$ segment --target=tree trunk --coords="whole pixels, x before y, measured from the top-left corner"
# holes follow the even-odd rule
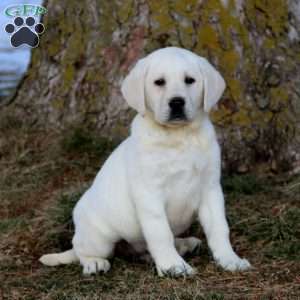
[[[62,128],[74,124],[91,128],[99,128],[104,135],[123,135],[134,113],[127,106],[120,93],[120,83],[136,60],[155,49],[172,45],[186,48],[208,58],[219,70],[227,82],[227,88],[218,109],[212,113],[212,118],[217,127],[223,150],[223,160],[227,169],[243,172],[253,169],[256,163],[267,168],[300,171],[299,135],[300,105],[300,54],[299,50],[300,30],[300,4],[298,0],[230,0],[226,1],[214,0],[165,0],[161,1],[131,0],[93,0],[71,1],[49,0],[45,4],[48,10],[43,20],[46,30],[41,39],[39,47],[33,50],[31,66],[11,106],[22,118],[39,125]]]

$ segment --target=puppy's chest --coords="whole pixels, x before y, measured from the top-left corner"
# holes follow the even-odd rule
[[[208,158],[208,153],[205,144],[201,143],[196,139],[193,141],[185,142],[176,147],[167,147],[159,152],[153,154],[152,168],[153,175],[164,194],[165,198],[181,201],[192,197],[201,187],[201,180],[207,164]]]
[[[168,219],[173,232],[177,235],[181,233],[189,227],[194,215],[198,208],[200,199],[200,195],[203,182],[203,178],[207,161],[207,154],[202,148],[197,145],[191,145],[179,151],[171,151],[170,153],[166,153],[166,158],[165,162],[161,162],[161,166],[157,171],[158,177],[161,177],[161,189],[163,193]]]

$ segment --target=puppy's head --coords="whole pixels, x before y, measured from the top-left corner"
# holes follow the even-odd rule
[[[169,126],[179,126],[193,121],[202,110],[209,112],[212,107],[218,102],[225,88],[225,84],[224,80],[217,70],[205,59],[187,50],[174,47],[168,47],[156,51],[144,58],[138,61],[123,82],[121,90],[124,97],[130,106],[143,115],[147,113],[153,117],[158,123]]]

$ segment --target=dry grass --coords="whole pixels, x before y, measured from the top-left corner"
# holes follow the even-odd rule
[[[25,128],[21,123],[11,119],[6,119],[0,123],[1,132],[0,145],[0,299],[149,299],[217,299],[300,299],[300,179],[280,176],[259,179],[251,175],[225,177],[223,184],[226,189],[228,217],[232,229],[231,234],[234,246],[238,253],[248,258],[254,267],[251,271],[240,273],[224,272],[215,265],[205,244],[197,255],[186,259],[199,270],[197,277],[182,279],[158,278],[153,267],[140,262],[134,257],[117,257],[112,261],[113,267],[108,274],[89,277],[82,277],[80,265],[73,265],[54,268],[42,266],[38,261],[39,256],[46,252],[67,249],[70,245],[73,230],[71,216],[71,210],[81,194],[93,179],[103,160],[114,146],[113,142],[102,139],[95,134],[75,130],[67,131],[63,134],[52,132],[46,132]],[[199,226],[195,224],[190,231],[204,238]]]

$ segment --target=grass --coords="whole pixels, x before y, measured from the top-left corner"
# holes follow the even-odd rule
[[[236,175],[226,176],[222,178],[222,184],[223,188],[231,197],[234,196],[238,196],[242,194],[245,195],[253,195],[258,193],[259,192],[266,191],[267,189],[264,183],[264,179],[258,179],[255,175],[251,174],[247,174],[245,175]]]
[[[42,266],[37,260],[42,254],[69,248],[73,232],[71,213],[74,206],[82,194],[90,184],[102,163],[116,145],[116,141],[112,141],[102,138],[96,133],[76,128],[67,130],[63,133],[37,131],[24,126],[20,121],[12,119],[1,119],[0,124],[1,135],[0,140],[0,299],[55,299],[59,300],[127,299],[183,300],[187,299],[206,300],[237,299],[300,299],[300,177],[274,176],[270,178],[247,175],[235,175],[224,177],[223,182],[227,203],[227,214],[231,229],[231,237],[234,247],[240,255],[248,258],[254,267],[251,271],[232,273],[223,271],[213,263],[202,232],[197,224],[193,224],[190,234],[199,235],[204,242],[199,254],[188,257],[188,261],[198,269],[196,277],[175,279],[157,277],[154,266],[142,263],[133,257],[119,256],[112,258],[112,270],[104,275],[85,277],[81,274],[81,267],[77,265],[60,266],[56,268]]]

